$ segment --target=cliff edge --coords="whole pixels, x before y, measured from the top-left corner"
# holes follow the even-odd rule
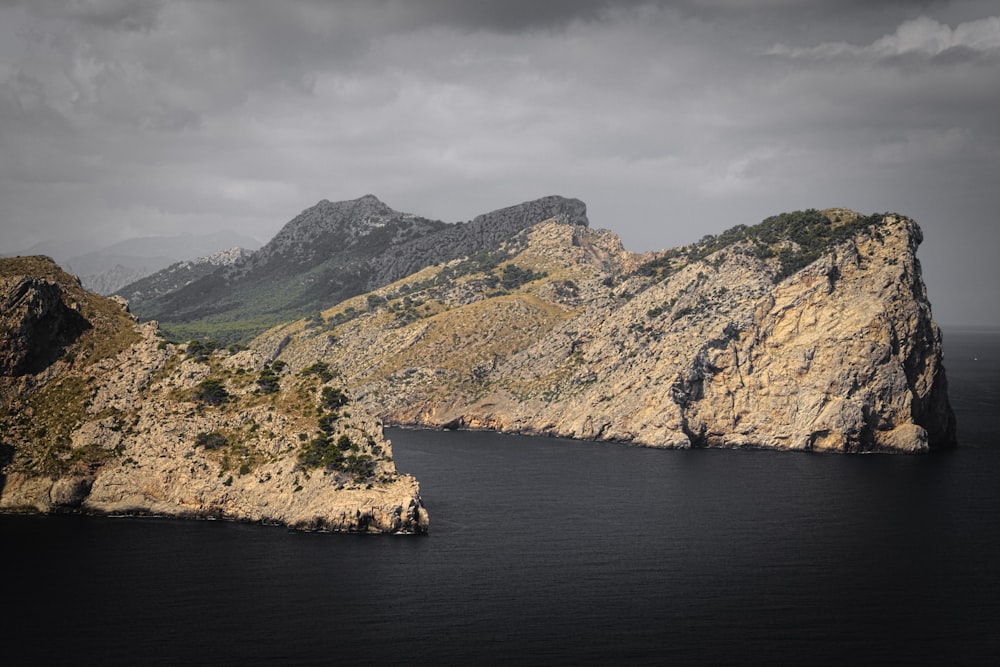
[[[358,399],[388,423],[440,428],[466,428],[624,442],[661,447],[747,447],[840,452],[919,452],[955,446],[955,420],[948,401],[939,329],[933,320],[915,251],[923,238],[915,221],[897,214],[860,215],[845,209],[784,213],[755,226],[742,225],[689,246],[641,256],[625,251],[615,234],[578,224],[563,216],[535,225],[504,243],[491,259],[467,258],[427,269],[324,312],[321,318],[280,327],[259,339],[259,345],[273,350],[294,369],[321,359],[339,372]]]
[[[52,512],[68,511],[216,518],[285,525],[296,529],[361,532],[426,532],[428,521],[414,478],[396,473],[390,443],[383,438],[381,424],[353,403],[333,375],[321,365],[296,373],[250,349],[218,349],[209,344],[173,345],[160,338],[155,322],[138,325],[119,301],[90,294],[46,257],[0,259],[0,510]]]

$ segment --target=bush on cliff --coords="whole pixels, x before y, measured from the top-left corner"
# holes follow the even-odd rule
[[[753,253],[762,260],[777,256],[779,261],[773,280],[778,282],[802,269],[830,250],[837,244],[855,235],[869,226],[880,224],[886,214],[859,216],[844,222],[839,216],[833,221],[824,213],[813,208],[771,216],[755,226],[737,225],[715,236],[709,234],[690,246],[667,250],[656,259],[646,263],[636,270],[636,274],[654,277],[661,280],[692,262],[704,259],[710,255],[736,243],[749,242],[753,244]]]
[[[195,400],[210,405],[220,405],[224,403],[229,399],[229,395],[222,381],[217,379],[210,379],[202,380],[195,388],[194,395]]]
[[[349,398],[341,389],[327,386],[322,388],[320,403],[324,409],[333,411],[345,405],[349,402]]]
[[[210,432],[201,432],[196,437],[195,446],[203,447],[207,450],[218,450],[228,445],[228,440],[225,435],[217,431]]]

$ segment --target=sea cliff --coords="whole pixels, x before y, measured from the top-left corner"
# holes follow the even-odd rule
[[[625,251],[617,236],[558,216],[516,234],[498,249],[496,261],[470,265],[470,260],[443,263],[324,312],[321,317],[276,328],[256,342],[295,368],[321,360],[340,372],[358,401],[390,424],[442,428],[464,428],[625,442],[656,447],[747,447],[840,452],[919,452],[955,445],[955,421],[948,401],[939,327],[934,323],[915,251],[923,238],[916,222],[897,213],[865,216],[843,209],[783,214],[752,227],[741,226],[682,249],[639,255]]]
[[[44,256],[0,259],[0,510],[158,515],[225,519],[283,525],[302,530],[425,533],[429,522],[414,478],[396,473],[390,444],[382,435],[381,423],[353,404],[334,376],[320,366],[297,374],[250,349],[219,349],[206,344],[174,345],[161,338],[155,322],[139,324],[127,313],[124,303],[86,292],[77,281]]]

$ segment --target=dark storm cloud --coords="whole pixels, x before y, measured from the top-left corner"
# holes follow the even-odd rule
[[[860,12],[882,13],[893,7],[924,11],[935,5],[947,4],[941,0],[891,0],[873,3],[869,0],[767,0],[752,2],[741,0],[548,0],[542,3],[535,0],[485,0],[474,2],[463,0],[425,0],[421,2],[406,2],[402,0],[382,0],[381,6],[408,13],[415,25],[446,24],[472,29],[510,31],[540,28],[562,27],[574,21],[589,21],[605,19],[611,14],[643,7],[674,10],[680,15],[707,18],[742,16],[766,17],[770,21],[778,18],[784,22]]]
[[[666,5],[671,3],[643,0],[551,0],[544,2],[533,0],[488,0],[480,2],[464,2],[460,0],[433,0],[417,3],[408,3],[403,0],[390,0],[382,4],[393,11],[401,10],[406,6],[414,25],[449,25],[468,29],[491,31],[514,31],[563,27],[572,21],[588,21],[606,18],[609,13],[643,6]]]

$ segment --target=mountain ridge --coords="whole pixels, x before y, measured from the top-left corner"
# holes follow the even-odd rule
[[[133,284],[119,291],[141,319],[156,319],[167,332],[179,339],[211,337],[228,342],[244,341],[275,324],[316,311],[398,279],[429,265],[491,249],[499,240],[539,221],[564,213],[567,220],[586,221],[586,207],[580,200],[549,196],[483,214],[465,223],[447,223],[393,210],[372,194],[336,203],[324,199],[293,217],[267,244],[247,258],[226,269],[199,278],[171,292],[147,299]]]
[[[612,232],[549,222],[534,226],[510,240],[516,252],[483,270],[464,272],[459,263],[427,268],[403,281],[347,301],[313,319],[277,328],[254,343],[292,366],[320,360],[341,372],[358,399],[391,425],[476,428],[674,447],[759,447],[835,451],[920,451],[955,445],[954,418],[948,401],[939,330],[932,318],[915,251],[923,237],[915,221],[896,214],[859,215],[843,209],[782,214],[753,227],[740,226],[691,246],[641,256],[626,252]]]

